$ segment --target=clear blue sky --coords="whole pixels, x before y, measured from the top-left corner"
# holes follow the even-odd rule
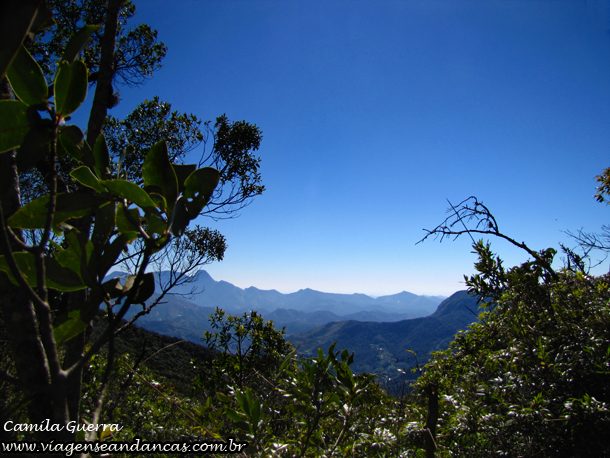
[[[134,23],[143,22],[158,30],[160,39],[169,47],[164,66],[142,88],[122,88],[122,103],[110,113],[122,118],[145,99],[157,95],[176,109],[209,121],[224,113],[231,119],[256,123],[263,132],[261,172],[267,191],[242,212],[238,219],[205,223],[225,233],[229,247],[224,261],[205,268],[215,278],[241,286],[292,292],[305,287],[330,292],[384,295],[406,290],[418,294],[447,295],[464,288],[463,275],[473,273],[474,257],[467,236],[455,241],[415,243],[446,216],[447,198],[456,203],[474,194],[493,210],[502,231],[538,250],[566,241],[565,230],[597,230],[609,221],[610,208],[594,201],[595,176],[610,165],[610,2],[575,0],[530,1],[250,0],[138,0]],[[491,243],[509,265],[524,261],[527,256],[497,239]],[[608,271],[607,260],[598,272]]]

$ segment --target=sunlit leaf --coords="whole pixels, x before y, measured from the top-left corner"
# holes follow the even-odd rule
[[[90,169],[89,167],[85,166],[81,166],[69,173],[75,180],[84,185],[95,190],[99,193],[107,192],[106,188],[101,184],[97,178]]]

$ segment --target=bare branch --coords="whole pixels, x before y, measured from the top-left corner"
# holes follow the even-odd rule
[[[518,242],[514,239],[500,232],[498,226],[496,219],[488,208],[473,195],[461,202],[455,207],[450,202],[451,208],[446,212],[452,212],[446,219],[433,230],[423,229],[427,233],[417,244],[421,243],[431,236],[436,238],[440,237],[440,241],[453,236],[455,241],[460,235],[467,234],[472,238],[472,234],[490,235],[504,239],[515,246],[524,250],[538,262],[552,278],[558,279],[558,276],[547,260],[539,253],[531,249],[523,242]],[[474,228],[468,228],[467,223],[473,223]],[[464,229],[456,228],[456,225],[462,225]]]

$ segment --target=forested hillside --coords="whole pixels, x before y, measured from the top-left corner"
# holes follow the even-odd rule
[[[312,356],[316,354],[318,348],[327,348],[336,341],[338,348],[348,348],[355,356],[352,368],[356,373],[363,372],[382,375],[384,380],[400,378],[419,364],[423,365],[428,361],[432,352],[446,348],[458,331],[466,330],[471,323],[477,320],[478,306],[478,297],[470,296],[465,290],[454,294],[442,302],[434,313],[426,317],[387,323],[363,322],[353,320],[330,323],[307,332],[290,335],[288,339],[303,355]]]

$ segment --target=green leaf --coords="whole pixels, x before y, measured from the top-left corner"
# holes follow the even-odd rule
[[[53,332],[56,345],[59,345],[67,341],[81,333],[88,325],[81,319],[80,310],[74,310],[68,313],[68,319],[58,326],[54,327]]]
[[[283,372],[286,367],[292,360],[297,351],[298,350],[294,349],[285,357],[277,373],[280,374]]]
[[[162,195],[155,192],[150,192],[149,195],[151,198],[155,203],[158,209],[159,209],[163,212],[167,212],[167,203],[165,199]]]
[[[246,418],[250,418],[250,408],[249,401],[243,393],[237,392],[235,395],[242,411],[245,414]]]
[[[159,216],[154,214],[150,214],[146,216],[146,222],[148,230],[153,233],[161,235],[165,233],[168,228],[168,223]]]
[[[95,161],[95,171],[98,177],[103,180],[107,180],[111,177],[110,166],[110,158],[106,141],[102,132],[98,137],[96,141],[94,146],[93,153]]]
[[[141,281],[137,287],[135,294],[131,302],[135,304],[142,303],[148,299],[154,293],[155,287],[155,279],[153,273],[147,273],[143,275],[143,276]],[[132,275],[127,277],[125,284],[123,287],[123,294],[130,294],[132,289],[136,286],[134,285],[137,275]]]
[[[184,195],[188,200],[187,208],[191,219],[193,219],[200,213],[207,203],[219,181],[220,177],[220,173],[217,169],[210,167],[204,167],[193,172],[187,179],[185,183],[185,188]]]
[[[82,28],[75,34],[67,45],[61,60],[65,61],[71,64],[77,59],[79,55],[86,46],[89,38],[93,33],[102,27],[99,25],[87,25]]]
[[[135,184],[126,180],[120,179],[115,180],[103,180],[99,182],[106,187],[110,192],[119,197],[124,198],[129,202],[136,204],[147,212],[150,211],[156,212],[156,206],[154,201],[150,197],[147,192]]]
[[[229,404],[230,402],[230,398],[229,400],[228,396],[223,393],[219,392],[216,393],[218,399],[223,403],[225,404]]]
[[[243,420],[241,416],[234,410],[229,408],[226,408],[225,411],[228,417],[232,420],[236,422],[240,422]]]
[[[70,64],[64,61],[59,64],[59,68],[55,78],[54,91],[55,108],[58,115],[64,118],[76,111],[86,98],[87,93],[88,79],[87,70],[85,64],[81,61],[77,60]]]
[[[16,162],[19,172],[22,173],[35,166],[38,162],[49,154],[54,137],[53,128],[52,123],[48,120],[32,120],[34,125],[25,136],[16,154]]]
[[[14,252],[13,256],[19,270],[26,281],[31,287],[36,287],[37,281],[35,263],[34,254],[23,252]],[[0,258],[0,269],[8,274],[12,283],[19,286],[19,284],[11,272],[5,257],[3,254]]]
[[[62,292],[67,292],[81,290],[87,287],[82,280],[78,273],[78,269],[67,268],[60,263],[54,255],[54,257],[45,257],[45,269],[47,286]]]
[[[30,129],[30,125],[27,114],[28,105],[21,101],[15,100],[0,100],[0,153],[11,150],[21,145],[26,135]]]
[[[99,255],[107,244],[115,226],[116,210],[116,202],[112,202],[106,205],[100,206],[95,213],[95,225],[91,236],[91,240],[95,247]]]
[[[17,2],[2,2],[2,27],[0,27],[0,56],[0,80],[2,80],[6,72],[19,49],[24,39],[28,34],[32,35],[44,20],[45,12],[48,16],[52,16],[46,5],[38,0],[24,0]]]
[[[167,211],[171,214],[174,205],[178,196],[178,184],[175,172],[169,161],[167,145],[164,140],[155,144],[148,152],[144,162],[142,174],[145,186],[148,192],[156,192],[161,194],[165,197],[168,207]]]
[[[41,69],[34,59],[22,44],[7,72],[8,79],[15,94],[20,100],[28,105],[47,105],[48,90],[45,77]]]
[[[106,188],[101,184],[93,172],[86,166],[81,166],[69,173],[77,181],[83,185],[93,189],[100,193],[107,192]]]
[[[183,193],[185,189],[185,183],[187,179],[197,168],[197,166],[193,164],[188,165],[178,164],[172,164],[177,180],[179,189],[179,193]]]
[[[75,231],[66,233],[65,238],[68,243],[68,248],[65,250],[69,252],[74,259],[72,267],[80,274],[83,281],[88,287],[96,283],[93,279],[95,272],[89,272],[88,267],[95,249],[94,245],[89,238],[87,233]],[[78,261],[78,267],[76,264]]]
[[[119,203],[116,214],[116,226],[118,231],[122,233],[133,232],[138,232],[138,227],[133,225],[129,220],[125,214],[125,210],[122,204],[123,203]],[[139,223],[140,221],[140,214],[138,208],[127,209],[132,219]]]
[[[64,292],[80,290],[86,287],[82,282],[76,273],[68,269],[63,268],[54,258],[46,257],[45,260],[46,283],[47,287]],[[13,255],[20,272],[28,284],[33,288],[37,288],[37,273],[35,265],[35,259],[33,254],[24,252],[15,252]],[[8,275],[12,283],[19,286],[19,284],[12,274],[4,256],[0,256],[0,270],[5,271]]]
[[[186,199],[182,195],[177,201],[171,216],[169,224],[169,230],[171,234],[177,237],[181,236],[188,225],[190,221],[189,214],[186,207]]]
[[[59,264],[64,267],[70,269],[75,272],[80,272],[81,264],[81,253],[80,249],[76,249],[71,245],[65,248],[60,245],[56,243],[52,243],[56,251],[53,255]]]
[[[58,149],[60,152],[63,147],[63,151],[78,161],[83,163],[91,169],[95,169],[95,160],[92,152],[88,144],[85,142],[83,132],[76,126],[70,125],[60,127],[60,132],[58,136]]]
[[[107,199],[100,197],[94,198],[89,193],[79,192],[72,193],[61,193],[57,195],[56,206],[56,210],[53,219],[53,226],[72,218],[82,217],[100,205],[108,201]],[[49,199],[49,195],[45,195],[30,202],[21,208],[8,219],[8,225],[13,228],[30,229],[39,229],[45,227],[47,218]]]

